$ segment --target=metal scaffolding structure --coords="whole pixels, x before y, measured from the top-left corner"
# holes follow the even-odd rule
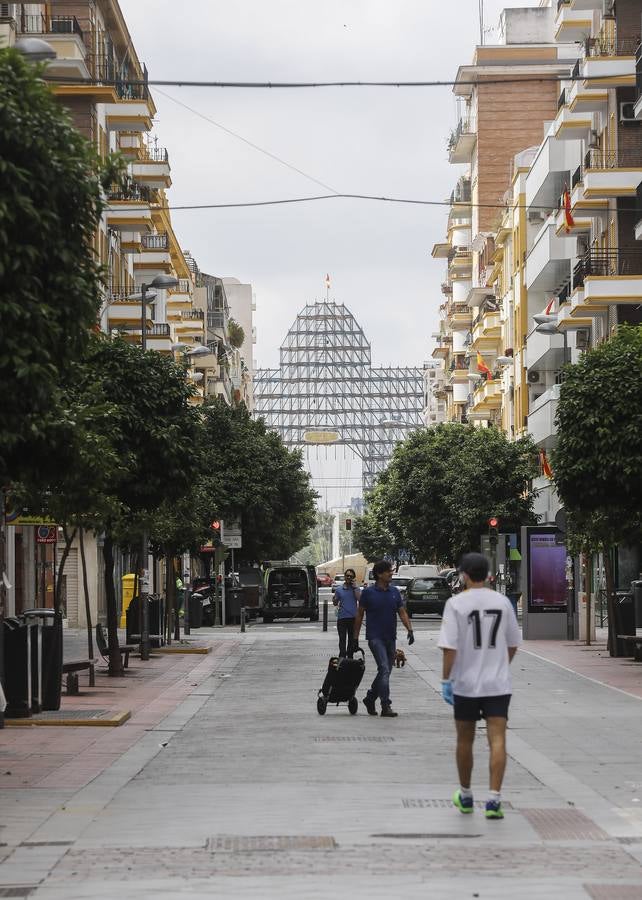
[[[350,447],[362,460],[362,480],[364,493],[373,486],[377,475],[386,467],[396,443],[423,424],[423,371],[419,368],[373,368],[371,364],[371,347],[362,329],[345,305],[324,301],[306,305],[288,332],[280,349],[280,368],[258,369],[254,375],[255,416],[263,418],[269,428],[279,433],[286,445],[292,447],[324,443],[324,434],[333,446],[338,444]]]

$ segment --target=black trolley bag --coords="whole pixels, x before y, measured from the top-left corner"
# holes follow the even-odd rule
[[[362,648],[358,648],[355,652],[362,655],[357,658],[350,658],[330,657],[327,674],[318,695],[317,704],[317,710],[320,715],[324,715],[328,704],[334,704],[347,703],[350,714],[355,715],[358,710],[358,701],[355,694],[362,680],[365,669],[365,655]]]

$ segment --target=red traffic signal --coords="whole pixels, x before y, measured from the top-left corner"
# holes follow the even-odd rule
[[[498,518],[493,516],[488,519],[488,525],[490,529],[497,529],[499,525],[499,521]]]
[[[210,526],[211,530],[215,531],[216,532],[220,532],[221,523],[217,520],[211,522]]]
[[[346,531],[350,531],[352,526],[352,519],[348,518],[345,521],[345,529]]]

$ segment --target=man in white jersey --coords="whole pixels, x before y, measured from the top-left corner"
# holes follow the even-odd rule
[[[488,563],[485,557],[477,552],[463,556],[459,566],[460,576],[465,586],[464,591],[450,598],[445,605],[438,645],[443,651],[442,697],[453,706],[457,735],[456,757],[460,786],[453,796],[453,803],[463,813],[473,813],[471,781],[476,722],[485,717],[490,753],[490,790],[485,813],[487,819],[503,819],[500,792],[506,764],[506,728],[512,689],[509,666],[521,642],[520,630],[510,601],[503,595],[487,587]]]

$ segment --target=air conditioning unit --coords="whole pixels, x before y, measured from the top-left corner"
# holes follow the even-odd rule
[[[583,351],[589,349],[590,339],[590,333],[589,329],[578,329],[576,333],[575,344],[576,348]]]
[[[16,18],[16,4],[4,2],[5,3],[0,3],[0,18]]]
[[[527,376],[527,381],[531,384],[535,384],[539,383],[540,379],[540,373],[536,371],[528,371]]]
[[[635,103],[633,102],[624,101],[620,103],[619,107],[620,123],[636,123],[639,121],[635,115]]]
[[[529,210],[527,216],[529,223],[535,223],[544,222],[547,217],[544,211],[540,210]]]

